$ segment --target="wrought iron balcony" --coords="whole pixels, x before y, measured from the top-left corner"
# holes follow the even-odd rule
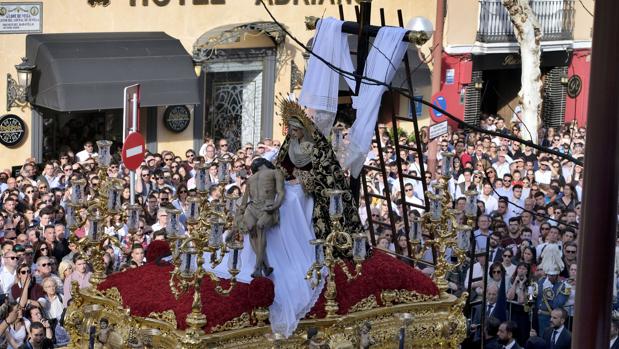
[[[531,0],[530,4],[533,11],[537,16],[541,26],[543,41],[564,40],[571,40],[573,37],[574,21],[574,0]],[[477,41],[486,43],[509,42],[515,42],[514,30],[508,13],[500,0],[479,0],[479,19],[477,35]]]

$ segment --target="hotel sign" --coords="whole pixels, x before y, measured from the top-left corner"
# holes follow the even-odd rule
[[[42,20],[43,16],[42,11],[43,4],[40,2],[32,3],[0,2],[0,34],[40,33],[42,32]]]

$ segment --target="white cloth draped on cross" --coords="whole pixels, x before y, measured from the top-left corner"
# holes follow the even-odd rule
[[[342,166],[350,171],[353,177],[358,177],[368,152],[380,108],[382,94],[388,89],[384,86],[371,83],[362,83],[359,92],[358,96],[353,96],[353,108],[357,110],[356,119],[349,132],[349,141],[343,150],[342,161]],[[300,104],[313,110],[314,120],[323,134],[328,136],[335,117],[337,106],[339,79],[340,75],[317,58],[311,55],[300,98]],[[381,27],[374,41],[365,63],[364,76],[389,84],[402,60],[409,44],[402,40],[407,29],[397,27]],[[353,66],[346,34],[341,31],[343,22],[330,17],[318,22],[312,51],[335,66],[347,72],[353,72]],[[345,76],[345,80],[351,89],[354,89],[355,80]]]

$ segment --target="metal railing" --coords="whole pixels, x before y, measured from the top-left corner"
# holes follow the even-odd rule
[[[531,0],[530,4],[533,11],[537,16],[541,26],[543,41],[562,40],[571,40],[573,37],[574,21],[574,0]],[[477,36],[479,42],[493,43],[500,42],[515,42],[514,30],[508,13],[503,5],[501,0],[479,0],[479,18]]]

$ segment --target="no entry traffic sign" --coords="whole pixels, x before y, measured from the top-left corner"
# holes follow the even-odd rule
[[[145,142],[143,136],[138,132],[131,132],[126,138],[122,148],[122,160],[126,168],[133,171],[137,170],[143,161],[144,159],[145,146]]]
[[[441,94],[437,93],[433,96],[432,100],[432,104],[437,107],[441,108],[443,110],[447,110],[447,101],[445,97]],[[430,112],[432,120],[437,123],[441,122],[447,119],[445,115],[441,112],[433,108],[430,108]]]

